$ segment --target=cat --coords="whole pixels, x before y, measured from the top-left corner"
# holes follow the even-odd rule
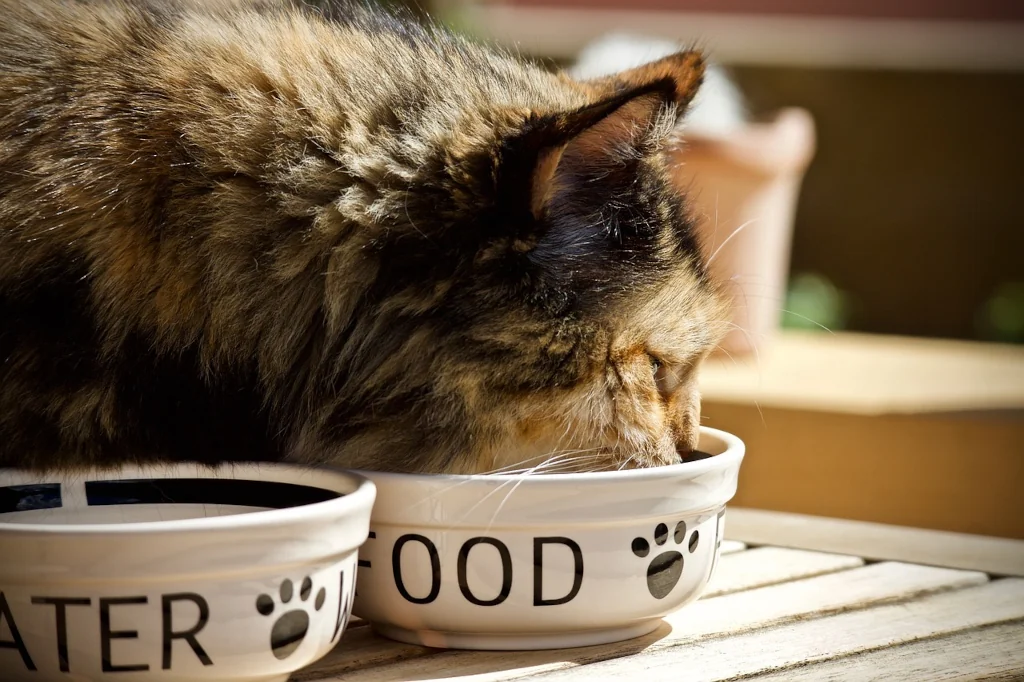
[[[726,307],[702,260],[685,198],[673,182],[668,150],[679,143],[675,130],[702,81],[703,57],[689,50],[599,80],[581,81],[395,14],[336,6],[330,13],[296,2],[132,2],[128,0],[0,0],[0,391],[0,467],[61,471],[162,461],[285,461],[387,471],[450,473],[598,470],[670,465],[697,447],[700,407],[695,370],[725,332]]]

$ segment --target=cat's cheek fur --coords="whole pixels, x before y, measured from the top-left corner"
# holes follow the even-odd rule
[[[607,470],[668,465],[679,461],[679,452],[692,449],[699,419],[699,397],[695,408],[692,395],[688,393],[669,403],[662,400],[653,386],[645,384],[643,375],[634,372],[623,374],[609,369],[607,378],[592,380],[573,390],[546,396],[535,396],[519,408],[507,404],[500,419],[510,419],[504,437],[496,440],[466,462],[475,471],[528,471],[532,473]]]
[[[613,443],[607,433],[614,419],[613,405],[601,381],[591,381],[571,389],[548,392],[544,395],[524,396],[518,406],[507,403],[495,418],[503,424],[500,438],[496,439],[474,459],[477,464],[477,471],[526,470],[536,467],[536,471],[605,470],[615,468],[618,463]]]

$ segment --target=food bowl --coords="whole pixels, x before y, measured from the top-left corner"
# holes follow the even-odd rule
[[[731,434],[704,428],[699,449],[714,456],[687,463],[649,469],[581,474],[440,476],[363,472],[376,484],[378,493],[368,540],[361,553],[355,614],[370,621],[377,631],[392,639],[435,647],[475,649],[547,649],[607,643],[644,635],[658,627],[661,617],[698,598],[715,568],[721,545],[725,503],[734,495],[745,446]]]
[[[358,547],[365,541],[375,492],[373,484],[358,475],[277,464],[254,464],[206,468],[189,465],[126,467],[115,471],[57,476],[0,470],[0,676],[5,682],[51,680],[195,681],[200,680],[284,680],[293,671],[325,655],[340,639],[351,610]]]

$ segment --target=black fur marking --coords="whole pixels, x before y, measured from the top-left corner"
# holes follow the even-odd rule
[[[133,333],[113,357],[104,357],[91,314],[88,277],[78,268],[59,275],[45,271],[32,283],[23,283],[16,291],[0,292],[0,381],[7,386],[1,419],[10,440],[0,450],[0,466],[23,466],[34,461],[89,461],[96,465],[145,460],[172,452],[199,462],[279,459],[283,452],[265,414],[253,373],[242,369],[203,379],[195,348],[186,348],[176,355],[159,355],[148,340]],[[69,400],[84,395],[90,396],[90,416],[83,416],[85,442],[64,439],[49,413],[53,405],[66,405]],[[112,441],[103,421],[111,421],[119,436]],[[22,392],[11,390],[11,386],[25,386]]]

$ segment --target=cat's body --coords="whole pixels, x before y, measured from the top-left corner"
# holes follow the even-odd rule
[[[286,459],[390,470],[477,471],[581,451],[581,468],[662,464],[693,445],[697,419],[691,369],[719,338],[721,306],[705,277],[685,214],[659,150],[700,80],[700,60],[687,53],[614,81],[579,83],[441,34],[370,14],[334,22],[295,8],[206,8],[187,3],[157,12],[124,2],[0,1],[0,315],[0,467],[68,468],[153,460]]]

